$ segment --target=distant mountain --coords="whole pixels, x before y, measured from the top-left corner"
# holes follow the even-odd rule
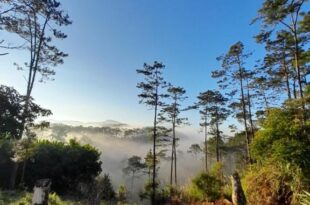
[[[47,120],[52,124],[60,124],[72,126],[92,127],[125,127],[129,125],[124,123],[123,123],[113,120],[108,120],[101,122],[90,122],[72,121],[67,121],[51,120]]]
[[[140,142],[145,143],[149,142],[148,132],[147,128],[142,128],[131,126],[127,124],[112,120],[108,120],[103,122],[91,122],[67,121],[60,121],[50,120],[50,127],[42,130],[37,130],[36,132],[39,139],[55,140],[58,141],[66,142],[73,138],[84,143],[88,143],[92,144],[94,138],[103,140],[112,139],[110,138],[119,139]]]

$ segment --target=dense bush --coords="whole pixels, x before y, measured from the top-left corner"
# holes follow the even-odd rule
[[[34,98],[30,98],[28,108],[27,114],[24,113],[24,109],[26,96],[22,95],[13,88],[8,86],[0,85],[0,139],[5,135],[9,136],[12,139],[20,139],[22,134],[24,130],[24,125],[26,128],[33,127],[35,120],[39,117],[48,116],[52,114],[50,110],[42,108],[34,102]],[[25,124],[22,123],[25,121]]]
[[[108,203],[112,203],[115,202],[115,192],[112,186],[112,184],[109,175],[105,174],[103,177],[101,176],[98,177],[94,180],[90,182],[86,183],[79,183],[78,192],[78,197],[79,201],[83,202],[83,204],[99,205],[103,201]]]
[[[214,201],[220,198],[221,196],[222,182],[216,176],[206,173],[201,173],[192,180],[192,183],[187,186],[184,190],[184,197],[189,201],[203,201],[205,200],[210,201]]]
[[[12,141],[8,139],[3,138],[2,140],[0,137],[0,188],[8,188],[9,184],[9,177],[11,173],[11,169],[12,165],[11,157],[13,157],[13,150],[12,152],[13,145]]]
[[[290,107],[286,107],[283,109],[278,108],[269,110],[267,117],[263,123],[262,128],[257,132],[253,141],[251,145],[251,150],[252,156],[255,160],[259,162],[263,162],[267,159],[272,159],[275,161],[280,161],[283,163],[292,163],[300,167],[305,175],[310,174],[310,140],[309,136],[310,122],[307,122],[303,124],[296,114]]]
[[[37,142],[34,146],[32,156],[27,162],[27,165],[25,177],[25,182],[28,187],[32,187],[37,179],[48,178],[52,179],[52,190],[60,194],[68,193],[70,191],[74,191],[79,183],[85,183],[93,181],[99,174],[101,171],[101,162],[99,161],[100,153],[94,148],[89,145],[82,145],[72,140],[68,145],[60,142],[55,142],[43,141]]]
[[[101,191],[102,189],[102,199],[105,201],[110,201],[114,199],[116,194],[115,193],[114,189],[111,182],[110,176],[108,174],[104,174],[104,176],[103,177],[98,179],[98,180],[100,187]]]
[[[275,205],[282,205],[299,204],[298,197],[303,188],[309,187],[310,180],[310,121],[305,119],[300,107],[298,101],[291,100],[285,103],[283,108],[276,108],[268,110],[266,118],[262,121],[261,128],[256,134],[251,144],[251,151],[252,157],[256,163],[247,171],[244,181],[246,185],[246,192],[249,203],[254,205],[258,204]]]

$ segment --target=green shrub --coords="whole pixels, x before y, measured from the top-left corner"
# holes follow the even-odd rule
[[[303,174],[306,176],[310,176],[310,140],[309,129],[310,131],[309,120],[303,125],[298,118],[296,113],[293,108],[289,107],[285,107],[284,109],[280,108],[269,109],[267,117],[262,124],[262,128],[256,133],[254,138],[251,144],[251,150],[252,158],[258,162],[263,163],[267,159],[275,161],[279,161],[285,164],[289,163],[297,166],[302,169]]]
[[[118,200],[118,204],[122,205],[127,203],[128,192],[126,187],[124,185],[120,185],[118,189],[117,198]]]
[[[5,189],[9,187],[9,181],[10,177],[7,177],[11,175],[12,165],[13,164],[11,160],[11,159],[13,156],[13,141],[5,138],[1,138],[1,135],[0,137],[0,188],[4,188]]]
[[[186,187],[185,186],[184,192],[185,198],[190,201],[203,201],[205,200],[210,201],[214,201],[220,198],[221,197],[222,183],[216,176],[211,175],[207,173],[201,173],[193,179],[191,184]]]
[[[195,185],[196,184],[191,183],[187,185],[186,185],[183,190],[183,198],[187,201],[203,201],[205,199],[204,196],[203,192]]]
[[[52,190],[59,194],[67,194],[69,191],[74,192],[78,186],[79,183],[87,183],[91,182],[100,174],[101,170],[100,153],[94,148],[89,145],[82,145],[72,139],[68,145],[60,142],[40,141],[34,144],[32,157],[27,162],[25,177],[25,183],[27,187],[31,188],[37,179],[48,178],[52,180]]]
[[[110,201],[114,199],[115,197],[115,192],[112,185],[110,177],[108,174],[103,174],[105,175],[101,178],[100,178],[97,180],[101,190],[102,194],[102,199],[105,201]]]

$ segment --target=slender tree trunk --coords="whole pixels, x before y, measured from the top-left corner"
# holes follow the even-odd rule
[[[21,163],[23,163],[22,171],[21,175],[20,184],[23,184],[24,183],[25,171],[26,173],[27,160],[25,160]]]
[[[297,99],[297,93],[296,84],[296,80],[294,77],[293,82],[293,89],[294,99]]]
[[[16,183],[16,179],[19,166],[18,162],[13,162],[12,166],[12,170],[10,178],[10,182],[9,187],[12,191],[15,187]]]
[[[265,91],[263,89],[262,93],[263,91],[263,96],[265,105],[265,109],[268,110],[269,109],[269,105],[266,95]]]
[[[174,147],[174,151],[175,155],[174,153],[175,158],[174,162],[175,170],[174,168],[175,174],[175,185],[177,186],[178,181],[177,178],[177,161],[176,148],[176,144]]]
[[[216,123],[216,137],[217,135],[216,140],[216,154],[217,162],[220,162],[220,152],[219,148],[220,134],[218,120]]]
[[[173,121],[173,143],[174,159],[174,173],[175,177],[174,179],[176,187],[177,185],[177,161],[176,144],[176,128],[177,112],[177,94],[175,94],[174,97],[174,105],[173,109],[174,107],[173,114],[174,112]]]
[[[41,52],[44,39],[45,32],[46,26],[49,20],[49,15],[44,21],[40,36],[38,38],[37,35],[37,27],[35,26],[34,25],[35,33],[33,37],[32,33],[30,28],[30,32],[31,34],[30,51],[30,62],[28,78],[27,83],[27,89],[24,108],[22,120],[22,127],[21,132],[19,138],[21,139],[23,136],[25,129],[27,117],[29,113],[29,107],[31,95],[36,77],[36,76],[38,69]],[[16,181],[17,173],[19,165],[19,163],[15,163],[15,164],[12,171],[11,178],[11,185],[12,189],[14,189]],[[37,24],[37,20],[36,13],[33,14],[35,22]],[[29,27],[32,28],[31,24]]]
[[[156,185],[156,148],[157,130],[157,120],[158,102],[158,87],[157,85],[155,96],[154,116],[154,120],[153,135],[153,166],[152,187],[151,200],[151,204],[154,205],[155,205]],[[157,78],[157,73],[156,75],[156,80]]]
[[[27,92],[25,102],[24,110],[22,120],[22,128],[20,134],[19,139],[15,139],[16,143],[22,138],[24,133],[26,122],[26,117],[28,114],[30,100],[31,90],[27,89]],[[13,162],[13,165],[10,177],[10,189],[15,189],[17,175],[19,167],[19,162]],[[24,173],[23,174],[22,172],[22,176],[21,180],[23,180],[23,177]],[[24,169],[23,168],[23,173],[24,171]]]
[[[306,111],[304,98],[303,93],[302,81],[301,77],[299,61],[299,53],[298,42],[297,35],[293,38],[296,38],[295,43],[295,63],[297,70],[298,83],[299,89],[299,94],[301,99],[301,103],[303,112],[302,119],[304,124],[306,120]]]
[[[246,106],[244,93],[243,82],[243,73],[239,57],[238,58],[238,62],[240,78],[240,86],[241,94],[242,112],[244,122],[245,132],[246,141],[247,157],[247,162],[250,163],[251,163],[250,148],[250,139],[248,135],[247,121],[246,112]]]
[[[171,162],[170,177],[170,183],[171,187],[173,183],[173,172],[174,162],[173,164],[174,160],[174,146],[172,142],[171,153]]]
[[[249,116],[249,120],[251,128],[251,131],[252,139],[254,139],[255,130],[254,129],[254,124],[252,119],[252,115],[251,102],[251,98],[249,89],[248,80],[247,78],[247,92],[248,106]]]
[[[135,173],[133,171],[132,175],[131,184],[131,188],[133,191],[134,185],[134,181]]]
[[[172,126],[172,133],[173,137],[172,142],[172,157],[173,155],[171,162],[171,174],[170,183],[172,186],[173,182],[173,171],[174,171],[174,177],[175,185],[177,185],[177,175],[176,158],[177,160],[176,151],[176,135],[175,131],[176,127],[176,111],[177,97],[178,96],[174,95],[174,104],[173,109]],[[173,170],[173,166],[174,166],[174,170]]]
[[[305,104],[303,92],[302,80],[300,67],[299,56],[300,58],[299,47],[299,40],[297,34],[297,30],[296,26],[297,22],[298,14],[296,16],[296,21],[293,20],[293,25],[294,41],[295,51],[294,49],[295,64],[295,68],[297,72],[297,80],[299,88],[299,97],[301,98],[301,102],[303,113],[303,120],[304,124],[306,120]]]
[[[283,54],[283,59],[282,63],[285,75],[285,78],[286,88],[289,101],[291,98],[291,93],[289,79],[289,75],[287,65]]]
[[[294,53],[295,63],[295,67],[297,74],[297,80],[299,88],[299,95],[302,100],[303,108],[304,110],[304,104],[303,99],[304,99],[303,95],[303,91],[301,75],[300,69],[299,56],[299,41],[297,36],[297,32],[295,28],[294,31],[294,43],[295,49]]]
[[[208,141],[207,134],[207,115],[205,115],[205,122],[204,126],[205,140],[205,167],[207,173],[208,171],[208,150],[207,139]]]

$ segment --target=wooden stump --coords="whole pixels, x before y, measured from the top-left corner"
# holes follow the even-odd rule
[[[237,172],[236,172],[231,176],[232,190],[232,201],[234,205],[246,205],[246,200],[244,192],[241,185],[240,178]]]
[[[52,184],[50,179],[39,179],[41,180],[37,180],[34,187],[34,192],[32,200],[32,205],[48,205],[48,197],[51,185]]]

